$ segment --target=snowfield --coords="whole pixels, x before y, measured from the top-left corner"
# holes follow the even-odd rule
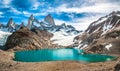
[[[0,31],[0,46],[3,46],[6,42],[7,39],[10,34],[11,36],[11,33],[7,32]]]
[[[74,43],[73,41],[75,36],[77,36],[77,35],[65,33],[64,31],[60,31],[53,33],[54,35],[51,39],[52,42],[53,40],[53,44],[58,44],[59,45],[66,46],[70,45]]]

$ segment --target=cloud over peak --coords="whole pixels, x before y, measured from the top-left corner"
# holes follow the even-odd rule
[[[26,20],[31,14],[32,14],[40,20],[41,20],[48,14],[52,14],[53,17],[57,20],[56,23],[57,25],[61,20],[61,25],[63,21],[64,22],[68,24],[74,25],[76,28],[81,27],[78,29],[83,29],[87,28],[87,27],[90,23],[98,18],[107,14],[113,11],[115,11],[120,10],[120,0],[0,0],[0,22],[7,22],[8,19],[12,17],[16,20],[15,21],[19,22],[23,21],[22,19]],[[80,26],[84,26],[84,28],[82,27]]]

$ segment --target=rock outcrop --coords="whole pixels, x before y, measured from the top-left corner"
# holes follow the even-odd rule
[[[45,17],[44,21],[52,25],[56,25],[55,24],[54,20],[50,14],[49,14]]]
[[[114,71],[120,71],[120,61],[117,61],[115,66],[114,67]]]
[[[33,24],[34,18],[33,14],[29,17],[27,27],[29,29],[31,29]]]
[[[29,30],[28,28],[22,27],[21,28],[21,29],[17,31],[12,33],[13,34],[9,36],[5,45],[6,50],[11,49],[17,50],[20,49],[18,50],[29,49],[38,49],[50,47],[55,47],[55,45],[53,45],[50,41],[50,37],[54,36],[50,33],[46,31],[39,30],[35,29]]]

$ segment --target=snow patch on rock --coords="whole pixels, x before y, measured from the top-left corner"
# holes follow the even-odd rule
[[[81,43],[82,44],[79,44],[78,48],[83,49],[87,47],[88,45],[89,44],[85,44]]]
[[[108,50],[112,47],[112,44],[109,44],[104,47]]]
[[[108,17],[103,17],[105,18],[102,18],[95,22],[92,26],[98,25],[99,24],[106,20],[107,20]]]

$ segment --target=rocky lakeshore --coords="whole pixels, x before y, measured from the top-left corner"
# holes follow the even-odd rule
[[[14,58],[14,52],[10,51],[9,52],[7,51],[0,50],[0,57],[1,55],[0,62],[0,71],[119,71],[120,67],[119,60],[120,62],[120,57],[117,59],[113,61],[104,62],[90,63],[84,63],[76,61],[56,61],[40,62],[18,62],[13,60]]]

